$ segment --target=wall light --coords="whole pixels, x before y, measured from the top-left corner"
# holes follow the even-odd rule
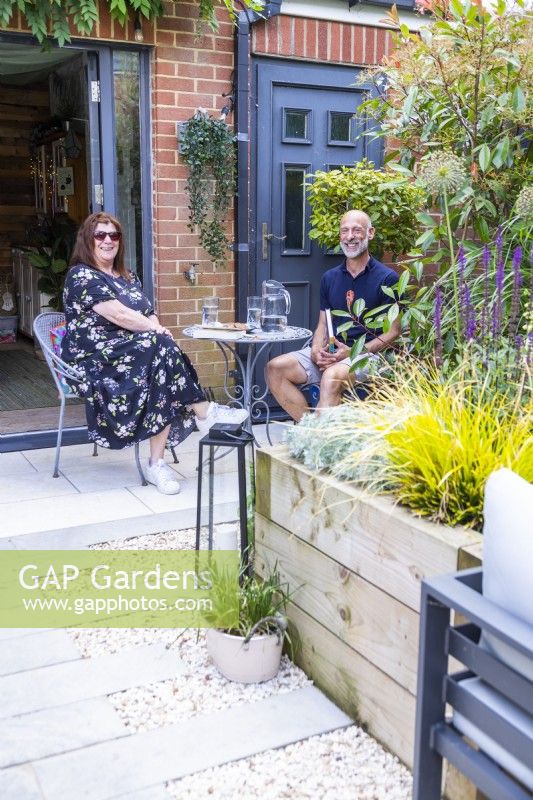
[[[135,41],[140,42],[144,42],[144,37],[142,28],[142,24],[139,12],[136,12],[134,19],[134,35]]]

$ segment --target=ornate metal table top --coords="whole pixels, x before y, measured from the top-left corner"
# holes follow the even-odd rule
[[[260,330],[256,332],[248,334],[243,332],[239,337],[234,335],[239,331],[220,329],[220,334],[213,335],[214,330],[209,328],[209,334],[204,337],[201,336],[202,328],[201,324],[183,328],[183,335],[192,338],[205,338],[216,342],[245,344],[256,343],[268,343],[282,341],[295,341],[305,339],[312,336],[312,331],[301,327],[287,326],[284,331],[267,333]]]

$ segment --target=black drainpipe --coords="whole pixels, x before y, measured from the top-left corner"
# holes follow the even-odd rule
[[[282,0],[270,0],[261,15],[250,11],[240,11],[236,31],[235,56],[236,65],[235,126],[237,141],[237,189],[235,223],[236,281],[236,319],[242,320],[246,319],[246,296],[255,292],[255,286],[250,255],[250,249],[255,241],[255,229],[251,215],[250,192],[250,165],[251,153],[250,130],[251,60],[250,34],[252,24],[259,20],[275,16],[280,13]]]

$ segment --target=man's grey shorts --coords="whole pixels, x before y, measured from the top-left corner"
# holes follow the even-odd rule
[[[307,381],[300,385],[305,386],[311,384],[320,384],[323,373],[316,364],[312,361],[311,354],[311,347],[307,346],[298,351],[294,351],[289,355],[293,355],[306,372]],[[355,379],[361,381],[365,380],[368,374],[368,369],[358,369],[353,374]],[[350,358],[347,358],[337,363],[350,365]],[[376,358],[372,354],[371,358]]]

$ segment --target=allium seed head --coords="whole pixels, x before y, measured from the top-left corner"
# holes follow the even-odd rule
[[[533,186],[524,186],[518,195],[516,200],[514,209],[516,216],[526,221],[533,221]]]
[[[419,175],[421,181],[432,194],[443,193],[453,193],[463,185],[467,177],[467,173],[464,161],[453,153],[449,151],[442,152],[433,152],[421,163]]]

